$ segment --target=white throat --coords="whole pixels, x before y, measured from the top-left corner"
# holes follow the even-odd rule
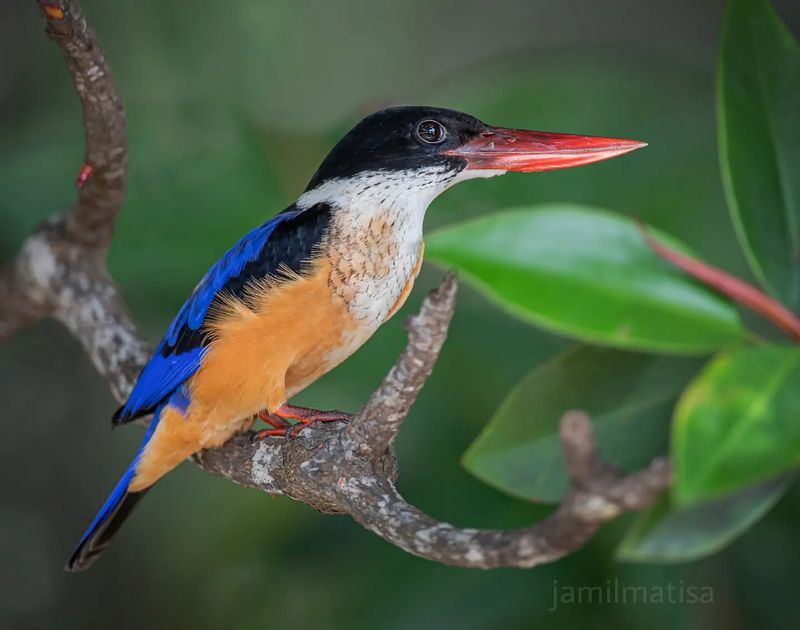
[[[332,269],[330,282],[334,294],[340,296],[354,319],[360,322],[359,335],[352,340],[356,348],[377,328],[396,307],[418,271],[422,249],[424,216],[429,205],[438,195],[457,182],[476,177],[488,177],[502,172],[466,170],[455,172],[442,166],[421,169],[396,171],[366,171],[350,177],[330,180],[303,194],[295,204],[302,210],[319,203],[329,204],[332,208],[332,224],[328,236],[327,253]]]
[[[299,208],[304,209],[318,203],[327,203],[341,210],[368,215],[387,210],[405,211],[409,215],[419,216],[420,223],[430,203],[440,194],[456,183],[469,179],[490,177],[506,172],[498,170],[475,170],[465,169],[456,173],[442,165],[418,169],[400,170],[381,170],[365,171],[346,178],[338,178],[327,181],[301,195],[296,203]]]

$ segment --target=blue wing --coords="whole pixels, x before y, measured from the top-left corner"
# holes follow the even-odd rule
[[[114,415],[114,423],[123,423],[149,413],[199,369],[205,349],[202,327],[211,304],[221,292],[228,290],[235,294],[254,276],[274,272],[285,259],[281,247],[273,248],[265,255],[265,247],[278,226],[289,222],[305,212],[293,206],[245,235],[213,265],[198,284],[189,298],[183,305],[150,359],[142,371],[127,401]],[[321,221],[314,221],[314,234],[306,234],[303,242],[321,239]],[[246,270],[249,265],[254,268]]]

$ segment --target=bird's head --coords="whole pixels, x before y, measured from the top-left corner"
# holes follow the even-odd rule
[[[533,131],[490,126],[467,114],[447,109],[419,106],[406,106],[382,110],[363,119],[330,152],[314,175],[301,200],[307,203],[322,201],[345,203],[377,197],[385,204],[410,204],[425,207],[439,194],[457,182],[480,177],[489,177],[509,172],[533,172],[583,165],[621,155],[647,145],[642,142],[620,139]]]

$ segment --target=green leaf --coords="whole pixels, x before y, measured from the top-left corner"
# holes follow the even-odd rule
[[[465,454],[463,464],[471,472],[484,481],[510,494],[530,500],[554,503],[562,499],[567,488],[567,479],[557,432],[559,420],[565,411],[575,408],[585,409],[592,417],[601,455],[608,461],[627,470],[636,470],[646,465],[655,456],[667,451],[669,423],[674,403],[682,389],[702,365],[699,359],[658,357],[593,347],[576,347],[536,368],[519,383],[503,403],[487,426]]]
[[[800,212],[800,71],[800,47],[766,0],[728,0],[724,23],[717,90],[720,157],[723,180],[729,207],[739,238],[753,272],[770,293],[791,306],[800,305],[800,270],[797,263],[800,246],[798,223]]]
[[[800,463],[800,349],[788,346],[765,345],[721,354],[712,361],[685,391],[677,407],[672,436],[672,450],[676,465],[675,497],[681,504],[718,496],[780,474]]]
[[[791,482],[791,478],[782,478],[741,490],[728,497],[683,507],[672,505],[666,492],[647,512],[640,514],[616,550],[617,560],[633,562],[685,562],[709,555],[723,548],[759,520],[783,495]]]
[[[585,205],[555,204],[520,209],[483,217],[434,232],[427,240],[427,251],[431,258],[461,270],[465,279],[514,314],[532,323],[585,341],[623,348],[680,353],[707,353],[742,339],[746,335],[732,304],[656,256],[645,243],[633,220]],[[656,237],[679,249],[686,249],[654,230]]]

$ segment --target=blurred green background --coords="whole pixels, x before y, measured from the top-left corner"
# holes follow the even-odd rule
[[[645,152],[587,168],[463,183],[435,202],[428,215],[427,229],[516,205],[545,201],[580,201],[635,215],[681,238],[711,262],[748,278],[727,216],[718,173],[712,84],[723,2],[715,0],[567,0],[274,2],[265,0],[105,2],[86,0],[83,5],[105,48],[125,97],[130,131],[130,190],[109,263],[142,330],[155,342],[200,275],[242,233],[292,202],[332,144],[364,114],[392,103],[432,104],[464,110],[492,124],[644,139],[651,144]],[[557,563],[532,570],[471,571],[435,565],[393,548],[345,517],[323,516],[300,504],[241,489],[185,464],[152,491],[103,560],[85,575],[65,575],[61,564],[133,453],[142,435],[138,427],[109,432],[113,400],[76,343],[57,325],[46,321],[0,347],[0,392],[7,427],[0,445],[0,628],[439,628],[559,628],[582,624],[661,628],[800,627],[795,591],[800,493],[792,490],[769,516],[724,552],[704,561],[666,567],[615,563],[612,552],[631,516],[609,525],[583,550]],[[464,286],[443,358],[399,437],[400,488],[409,500],[440,519],[476,527],[517,527],[542,517],[548,510],[504,496],[462,471],[459,458],[511,387],[530,369],[563,348],[567,342],[510,319]],[[6,259],[38,221],[69,204],[83,149],[79,106],[59,52],[46,37],[34,2],[0,2],[0,255]],[[299,404],[355,410],[381,378],[403,345],[402,316],[414,310],[442,271],[426,265],[408,305],[355,356],[298,398]],[[636,586],[696,585],[714,587],[714,605],[572,605],[552,611],[554,587],[603,586],[609,580]],[[800,30],[800,3],[784,0],[775,4],[791,29]]]

